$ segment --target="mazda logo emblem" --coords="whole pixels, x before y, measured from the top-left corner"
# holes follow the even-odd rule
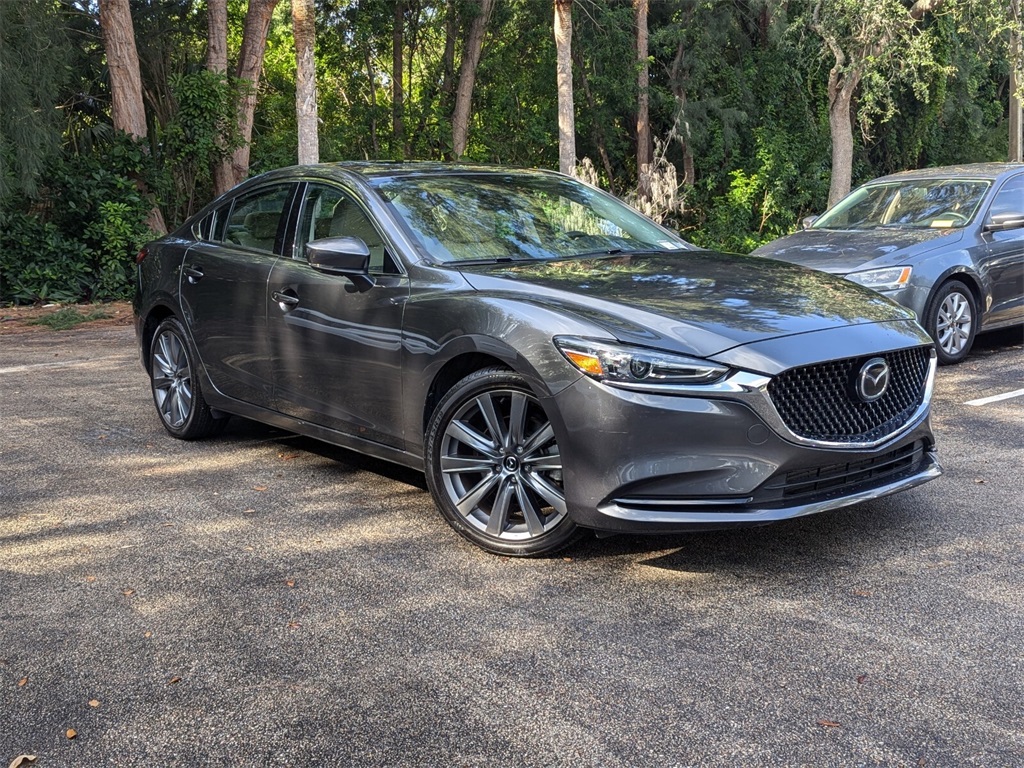
[[[855,382],[855,391],[858,398],[865,403],[876,401],[884,395],[888,388],[890,381],[890,366],[884,358],[876,357],[867,361],[861,366]]]

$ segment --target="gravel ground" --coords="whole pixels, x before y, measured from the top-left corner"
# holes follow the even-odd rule
[[[129,328],[111,327],[8,335],[0,343],[0,765],[30,753],[38,766],[496,766],[875,766],[1019,766],[1024,764],[1024,396],[975,407],[965,401],[1024,387],[1024,346],[1017,331],[983,338],[978,353],[963,365],[940,370],[934,419],[946,474],[933,484],[859,507],[759,529],[672,537],[587,539],[563,556],[525,561],[489,556],[456,537],[433,509],[421,475],[238,419],[218,439],[197,443],[175,442],[159,426]]]

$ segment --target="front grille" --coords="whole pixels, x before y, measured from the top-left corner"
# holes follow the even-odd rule
[[[843,359],[789,370],[774,378],[768,386],[768,393],[783,422],[795,435],[818,441],[858,443],[879,440],[897,431],[911,418],[923,401],[928,373],[930,354],[927,346],[883,353],[890,367],[889,387],[880,398],[872,402],[863,402],[854,392],[855,380],[863,364],[874,356]]]

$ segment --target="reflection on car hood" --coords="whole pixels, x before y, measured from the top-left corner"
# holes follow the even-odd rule
[[[706,251],[689,251],[670,254],[620,256],[552,262],[463,268],[463,274],[476,290],[490,294],[538,303],[580,316],[610,331],[620,340],[704,356],[712,355],[738,345],[781,336],[852,325],[906,319],[911,313],[876,293],[839,278],[774,261]]]
[[[804,230],[776,240],[753,251],[751,255],[776,259],[836,274],[844,274],[858,269],[890,266],[905,263],[922,253],[958,242],[963,236],[963,229],[915,229],[880,228],[868,230]]]

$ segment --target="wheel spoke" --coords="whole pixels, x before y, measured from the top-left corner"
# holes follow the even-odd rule
[[[495,410],[494,402],[490,394],[486,393],[477,397],[475,401],[476,405],[484,419],[493,442],[498,447],[507,446],[507,436],[502,424],[502,420]]]
[[[489,457],[467,457],[447,455],[441,457],[441,464],[442,472],[447,473],[461,473],[490,472],[497,465],[497,461]]]
[[[482,435],[461,421],[452,421],[448,426],[445,432],[446,435],[466,445],[489,458],[499,459],[498,447]]]
[[[542,498],[550,504],[558,513],[563,514],[567,511],[563,494],[546,480],[538,475],[528,473],[523,476],[524,482]]]
[[[547,443],[554,439],[554,433],[550,422],[544,422],[546,423],[533,434],[526,442],[523,453],[524,456],[530,456]]]
[[[495,501],[491,511],[486,530],[489,535],[498,536],[503,532],[507,524],[508,516],[508,511],[511,499],[515,492],[515,487],[506,478],[502,483],[497,493]]]
[[[544,527],[539,512],[536,508],[524,484],[520,483],[515,486],[517,500],[521,510],[529,532],[531,536],[538,536],[544,533]]]
[[[524,458],[524,462],[528,462],[533,472],[545,472],[560,471],[562,468],[560,454],[555,454],[547,455],[543,454],[533,458]]]
[[[525,420],[527,407],[527,400],[526,396],[520,393],[516,393],[511,396],[509,419],[508,439],[505,444],[505,449],[511,449],[515,447],[523,445],[524,437]]]
[[[456,507],[463,516],[469,516],[478,506],[480,502],[494,487],[500,481],[500,475],[495,474],[491,474],[481,480],[476,486],[460,499],[456,503]]]

